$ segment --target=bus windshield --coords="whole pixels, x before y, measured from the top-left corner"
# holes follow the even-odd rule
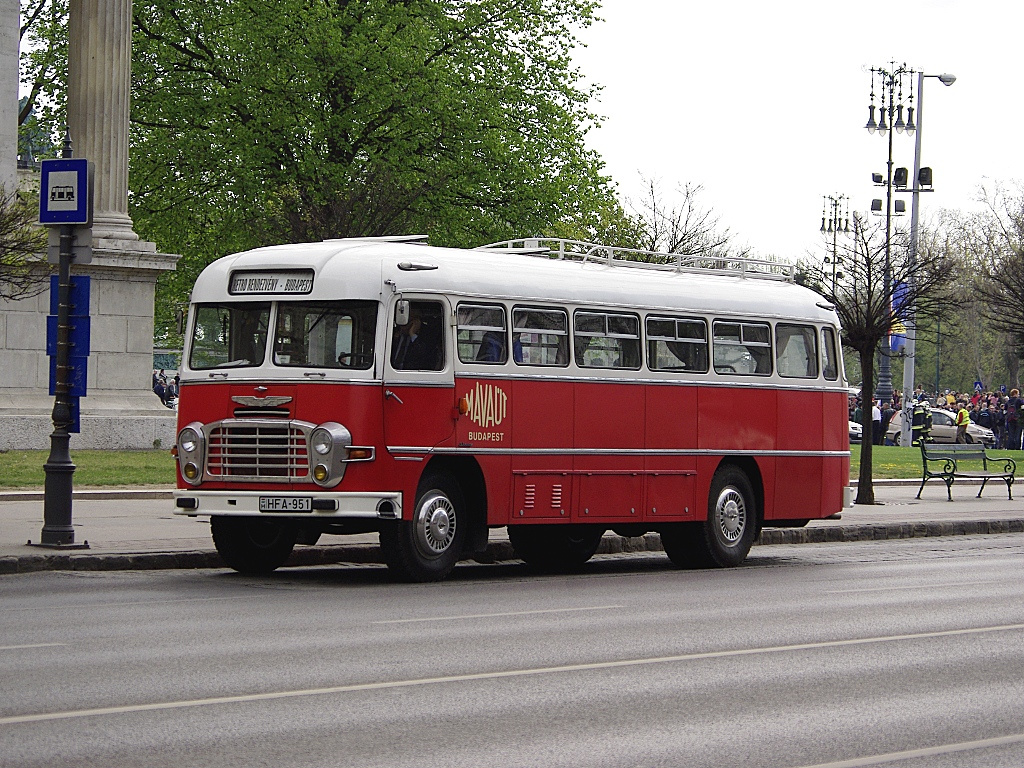
[[[200,304],[196,309],[189,362],[191,368],[197,370],[224,367],[245,367],[261,365],[265,357],[271,304],[267,302],[250,303]]]
[[[372,301],[334,301],[330,302],[288,302],[279,304],[276,319],[273,361],[276,365],[292,367],[337,368],[366,370],[372,367],[374,359],[374,345],[377,317],[377,303]]]

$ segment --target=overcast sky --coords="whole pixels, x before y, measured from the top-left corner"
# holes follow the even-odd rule
[[[726,0],[603,0],[602,21],[580,35],[587,48],[577,51],[576,61],[587,78],[605,87],[593,109],[606,119],[588,138],[624,195],[636,198],[641,192],[640,174],[659,179],[665,196],[686,182],[703,185],[702,199],[741,242],[760,254],[793,257],[824,254],[820,232],[823,195],[847,194],[856,210],[867,211],[871,199],[885,194],[871,184],[871,172],[884,172],[888,142],[865,131],[871,85],[869,68],[904,62],[929,74],[953,73],[958,80],[948,88],[932,77],[924,81],[922,165],[933,167],[935,192],[922,196],[922,220],[939,207],[977,209],[974,199],[983,180],[1024,181],[1021,119],[1024,107],[1019,75],[1024,68],[1024,3],[1009,1],[903,0],[893,3]],[[894,165],[913,168],[914,139],[905,134],[894,136]]]

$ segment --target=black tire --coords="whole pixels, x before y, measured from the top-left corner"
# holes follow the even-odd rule
[[[662,542],[666,552],[673,563],[679,567],[733,567],[742,563],[752,546],[757,526],[757,513],[756,500],[749,480],[744,472],[733,464],[720,467],[713,477],[709,493],[707,520],[697,523],[681,523],[664,528],[661,533]]]
[[[398,521],[380,529],[380,544],[385,561],[395,578],[403,581],[424,582],[438,581],[447,577],[460,559],[468,525],[465,499],[458,482],[448,473],[436,473],[424,477],[419,486],[411,520]]]
[[[565,572],[579,569],[596,553],[605,529],[599,526],[583,524],[566,524],[562,525],[508,525],[509,540],[518,557],[535,569],[556,572]]]
[[[270,573],[285,563],[294,548],[298,531],[297,526],[289,520],[240,517],[212,516],[211,521],[211,530],[215,546],[222,559],[231,568],[243,574],[257,575]]]

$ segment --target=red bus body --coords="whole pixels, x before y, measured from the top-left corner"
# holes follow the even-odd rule
[[[719,494],[727,547],[737,508],[749,540],[765,525],[826,517],[840,511],[849,494],[847,390],[836,350],[839,323],[820,297],[787,281],[720,269],[643,270],[604,261],[538,259],[536,255],[441,249],[388,241],[352,240],[304,246],[282,246],[224,258],[207,269],[196,284],[180,386],[177,513],[213,516],[218,547],[237,570],[265,571],[277,566],[288,541],[261,558],[260,535],[273,542],[278,526],[303,542],[322,534],[380,530],[388,561],[400,575],[419,580],[442,578],[459,557],[485,545],[488,529],[505,526],[530,560],[553,566],[559,549],[543,548],[545,533],[561,543],[569,530],[593,542],[605,530],[662,532],[674,561],[682,544],[705,536]],[[636,318],[637,338],[621,339],[609,332],[597,341],[643,348],[644,356],[626,368],[585,367],[582,359],[541,366],[523,365],[511,351],[503,362],[484,365],[461,358],[475,332],[460,325],[477,306],[508,323],[502,343],[511,349],[517,308],[565,311],[566,334],[580,351],[579,327],[595,317]],[[373,353],[355,370],[296,364],[282,320],[284,306],[349,299],[374,302]],[[718,336],[743,325],[743,334],[763,326],[776,336],[797,327],[819,355],[797,379],[782,377],[781,349],[769,348],[777,363],[770,374],[736,375],[729,365],[718,366]],[[442,311],[443,359],[438,370],[405,372],[393,369],[399,326],[392,320],[410,300]],[[214,332],[198,324],[218,310],[224,337],[233,301],[267,315],[256,325],[267,338],[264,360],[201,362],[198,350]],[[647,333],[666,318],[707,328],[706,351],[717,360],[706,372],[652,369],[655,342]],[[337,425],[331,462],[344,477],[318,484],[304,475],[318,458],[310,440],[323,424]],[[239,275],[295,275],[312,270],[310,293],[248,293]],[[440,508],[418,511],[427,484],[442,490]],[[461,526],[453,554],[432,549],[457,523]],[[337,338],[345,342],[357,321],[339,313]],[[262,507],[298,503],[311,507],[295,511]],[[826,337],[833,339],[832,363],[824,362]],[[739,495],[720,490],[721,478],[745,477],[726,486]],[[192,455],[195,477],[182,474]],[[662,349],[700,340],[680,338]],[[275,290],[252,278],[256,291]]]

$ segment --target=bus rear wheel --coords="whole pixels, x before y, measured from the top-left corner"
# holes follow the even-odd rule
[[[568,571],[578,569],[588,561],[596,552],[605,530],[599,526],[567,524],[568,525],[513,525],[508,527],[509,540],[518,557],[534,568],[551,571]]]
[[[680,567],[733,567],[743,562],[752,546],[757,524],[756,500],[749,480],[744,472],[734,465],[726,465],[719,468],[713,477],[709,493],[707,518],[704,522],[675,524],[662,530],[661,535],[664,548],[672,562]]]
[[[294,548],[298,532],[297,528],[291,521],[241,517],[212,516],[211,521],[211,530],[215,546],[222,559],[231,568],[243,574],[258,575],[270,573],[285,563]]]
[[[385,561],[394,576],[400,580],[416,582],[438,581],[448,576],[459,560],[466,533],[465,500],[458,482],[446,472],[426,476],[421,482],[414,507],[412,520],[393,522],[380,530],[380,544]]]

